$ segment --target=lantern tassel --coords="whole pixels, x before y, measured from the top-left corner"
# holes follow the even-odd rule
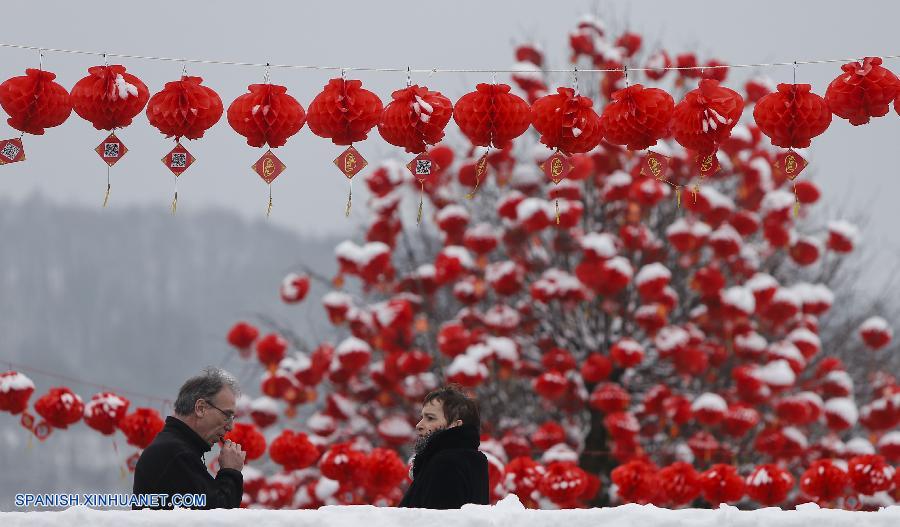
[[[423,213],[424,197],[424,181],[422,181],[421,184],[420,202],[419,203],[417,215],[417,226],[420,225]]]
[[[345,217],[349,217],[351,211],[352,197],[352,180],[350,180],[348,198],[345,209]]]
[[[273,204],[271,186],[271,184],[269,184],[269,197],[266,216],[269,217],[272,210]]]
[[[793,208],[793,215],[796,219],[799,215],[800,209],[800,202],[798,194],[797,195],[796,183],[793,184],[793,189],[795,197],[795,200]]]
[[[555,203],[556,220],[556,224],[559,225],[560,223],[559,201],[559,200],[560,199],[556,198]]]
[[[107,166],[107,188],[104,199],[103,203],[103,207],[106,208],[107,206],[110,193],[111,186],[110,181],[110,168],[111,167]]]
[[[469,200],[473,199],[479,187],[480,183],[480,175],[486,172],[487,157],[490,151],[490,147],[479,160],[476,164],[475,171],[475,185],[469,193],[465,197]]]
[[[173,203],[172,201],[171,210],[173,215],[175,215],[177,210],[177,204],[178,198],[177,189],[174,194]]]
[[[680,185],[677,185],[675,191],[677,208],[681,208],[682,191]]]

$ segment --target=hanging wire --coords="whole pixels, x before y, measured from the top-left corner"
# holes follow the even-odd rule
[[[409,67],[393,67],[310,65],[260,63],[223,60],[182,58],[118,53],[98,52],[94,51],[43,47],[10,43],[0,43],[0,47],[38,51],[42,49],[47,52],[101,56],[106,64],[109,57],[125,59],[156,61],[183,62],[193,64],[206,64],[253,67],[267,67],[285,69],[328,70],[367,71],[384,72],[432,73],[515,73],[521,70],[492,68],[486,69],[468,69],[430,68],[413,70]],[[628,68],[634,71],[667,71],[702,70],[732,68],[757,68],[817,64],[844,63],[858,61],[864,57],[846,58],[814,59],[763,63],[741,63],[706,66],[680,66]],[[623,71],[619,68],[582,69],[581,72],[597,73]],[[569,68],[544,70],[550,73],[565,73],[574,71]],[[894,55],[879,55],[882,59],[889,60],[900,58],[900,54]]]

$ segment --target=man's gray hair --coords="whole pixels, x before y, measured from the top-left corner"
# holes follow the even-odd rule
[[[236,396],[240,393],[237,380],[233,375],[223,369],[212,367],[207,367],[202,374],[188,379],[181,387],[174,405],[174,410],[176,414],[184,416],[192,414],[197,401],[201,399],[211,399],[225,387],[229,388]]]

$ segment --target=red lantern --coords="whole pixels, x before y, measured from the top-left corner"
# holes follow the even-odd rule
[[[374,448],[367,456],[364,465],[365,478],[364,485],[371,493],[386,493],[402,484],[407,478],[407,466],[399,457],[395,450],[383,448]]]
[[[744,496],[745,485],[744,480],[738,473],[735,466],[724,464],[715,464],[709,469],[701,474],[699,482],[702,494],[705,500],[715,507],[723,503],[731,503],[739,501]]]
[[[888,325],[887,321],[880,317],[871,317],[862,323],[859,328],[859,334],[866,346],[873,350],[877,350],[886,346],[891,342],[893,334],[892,328]]]
[[[557,149],[567,154],[584,153],[594,148],[602,138],[602,130],[600,118],[593,109],[593,104],[590,98],[577,95],[572,88],[559,87],[556,94],[547,95],[535,101],[531,108],[533,125],[541,135],[540,142],[553,149]]]
[[[666,137],[675,106],[672,96],[658,88],[645,88],[640,84],[635,84],[612,94],[612,100],[605,108],[601,116],[601,124],[605,140],[611,144],[624,145],[630,150],[642,150],[655,145],[658,139]]]
[[[126,72],[126,67],[119,65],[95,66],[88,69],[89,75],[78,81],[71,90],[71,101],[73,108],[78,115],[92,123],[97,130],[112,130],[130,125],[134,117],[142,111],[149,98],[149,90],[139,78]]]
[[[667,502],[676,506],[680,506],[691,502],[699,495],[701,490],[699,482],[699,475],[691,464],[683,462],[676,462],[671,465],[659,470],[656,475],[661,496]]]
[[[66,387],[56,387],[50,389],[47,393],[35,402],[34,407],[38,414],[42,416],[49,425],[58,428],[65,429],[69,426],[79,421],[83,417],[84,404],[79,396]]]
[[[800,477],[800,488],[804,495],[819,503],[828,503],[844,496],[850,482],[847,472],[834,464],[831,459],[815,460]]]
[[[607,379],[612,371],[613,365],[606,356],[599,353],[591,353],[585,360],[581,367],[580,372],[585,382],[594,383],[602,381]]]
[[[331,447],[322,457],[319,463],[319,467],[323,476],[341,483],[347,483],[361,480],[365,469],[366,459],[365,454],[355,449],[348,443],[339,443]]]
[[[687,93],[682,101],[675,107],[672,123],[672,130],[675,140],[685,148],[697,152],[703,157],[713,154],[721,143],[730,136],[732,128],[738,123],[744,104],[743,98],[736,92],[728,88],[719,86],[718,81],[711,79],[702,79],[698,88]]]
[[[90,427],[100,432],[105,435],[112,435],[126,414],[129,406],[128,400],[111,392],[103,392],[94,395],[89,402],[85,405],[84,416],[85,423]]]
[[[531,441],[534,446],[541,450],[547,450],[558,444],[566,442],[566,434],[561,425],[553,421],[549,421],[541,425],[531,436]]]
[[[770,93],[759,100],[754,109],[753,117],[761,132],[770,138],[773,145],[785,148],[805,148],[810,146],[812,138],[822,134],[831,124],[831,112],[823,98],[812,92],[810,84],[779,84],[776,92]]]
[[[550,371],[542,374],[533,381],[533,388],[540,396],[550,401],[559,399],[566,393],[568,386],[568,381],[565,376],[558,372],[554,371]]]
[[[776,465],[770,464],[764,464],[756,467],[746,480],[746,487],[747,495],[752,499],[765,506],[773,506],[783,502],[794,485],[794,478],[789,472]]]
[[[288,345],[287,341],[282,337],[276,333],[270,333],[259,340],[256,344],[256,351],[258,360],[264,365],[272,369],[285,357]]]
[[[240,445],[242,449],[246,454],[246,461],[251,461],[259,458],[265,453],[266,447],[266,441],[264,436],[255,425],[244,423],[235,423],[233,429],[226,434],[223,439],[232,441]]]
[[[625,337],[614,343],[610,349],[610,357],[615,364],[622,368],[628,368],[636,366],[642,362],[644,355],[644,348],[639,342],[631,338]]]
[[[624,501],[630,503],[646,504],[653,501],[658,491],[658,482],[656,468],[647,462],[640,460],[633,460],[617,467],[611,471],[611,480],[616,485],[618,496]]]
[[[7,411],[14,415],[21,413],[28,407],[28,402],[35,389],[34,383],[25,375],[19,372],[13,371],[8,371],[0,374],[0,411]]]
[[[668,68],[672,68],[672,61],[668,53],[663,50],[659,50],[649,56],[644,66],[644,67],[649,69],[644,73],[650,80],[659,80],[667,74]]]
[[[254,400],[250,406],[250,415],[254,423],[261,428],[265,428],[276,422],[278,418],[278,405],[275,399],[268,397],[261,397]]]
[[[608,414],[627,410],[630,405],[630,395],[622,386],[616,383],[602,383],[597,385],[590,397],[589,403],[591,408]]]
[[[210,88],[201,85],[202,78],[193,76],[183,76],[180,80],[166,83],[164,89],[152,96],[147,104],[146,114],[149,122],[167,137],[194,139],[202,138],[205,131],[217,123],[223,114],[224,109],[220,96]]]
[[[229,331],[226,338],[229,344],[238,349],[243,358],[248,358],[250,353],[250,349],[259,334],[258,328],[248,323],[242,321],[236,323]]]
[[[554,462],[547,466],[546,471],[537,489],[545,496],[555,503],[562,504],[571,502],[585,491],[588,485],[587,473],[575,464],[570,462]]]
[[[25,76],[13,77],[0,84],[0,104],[10,117],[7,121],[10,126],[25,133],[44,135],[44,129],[60,125],[70,116],[72,108],[69,95],[64,87],[54,81],[56,74],[38,69],[27,69]]]
[[[229,123],[237,133],[247,138],[248,146],[260,147],[266,144],[272,148],[284,145],[287,139],[297,133],[304,126],[306,119],[305,110],[297,100],[288,94],[285,86],[266,84],[255,84],[248,86],[249,91],[235,99],[228,108],[227,117]]]
[[[531,123],[531,111],[527,103],[519,97],[510,93],[510,86],[506,84],[489,84],[481,83],[476,86],[476,91],[465,94],[457,102],[453,111],[453,118],[462,132],[475,146],[492,147],[501,149],[509,147],[512,140],[524,134]]]
[[[147,408],[137,408],[134,412],[125,416],[119,423],[119,427],[126,437],[128,443],[141,449],[146,448],[163,428],[165,424],[163,420],[155,409]]]
[[[379,122],[383,108],[382,102],[375,93],[363,88],[360,80],[346,80],[342,78],[335,78],[328,81],[324,88],[309,105],[308,114],[308,126],[315,135],[332,140],[335,145],[350,145],[354,142],[365,140],[370,130]]]
[[[453,108],[450,100],[438,92],[432,91],[423,86],[413,85],[392,93],[392,101],[385,107],[378,125],[379,133],[390,144],[404,148],[408,153],[423,153],[428,145],[434,145],[444,137],[444,130],[452,115]]]
[[[867,57],[861,62],[852,62],[842,66],[843,73],[831,82],[826,91],[825,100],[834,115],[848,120],[855,126],[868,123],[871,117],[884,116],[889,110],[889,105],[897,95],[900,85],[900,81],[892,72],[881,66],[883,60],[879,57]]]
[[[312,465],[319,458],[319,452],[315,446],[309,441],[308,436],[304,433],[296,433],[290,430],[284,430],[269,444],[269,453],[272,460],[288,471],[306,468]]]
[[[895,472],[894,467],[886,463],[885,459],[879,455],[870,454],[853,457],[848,462],[848,474],[853,487],[859,494],[872,495],[878,492],[890,490],[892,486]]]
[[[292,304],[300,302],[305,298],[309,290],[310,285],[308,276],[294,273],[289,273],[282,282],[279,293],[281,298],[285,303]]]

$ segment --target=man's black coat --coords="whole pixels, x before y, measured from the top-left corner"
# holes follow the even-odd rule
[[[164,427],[149,446],[142,453],[135,468],[133,490],[134,494],[162,493],[170,495],[175,494],[206,494],[206,508],[235,508],[240,506],[243,490],[243,479],[240,471],[221,467],[215,479],[208,471],[203,459],[203,454],[212,448],[209,444],[180,419],[168,415]],[[173,508],[170,502],[163,508]]]
[[[399,505],[401,507],[437,509],[451,509],[460,508],[465,503],[489,504],[488,462],[486,456],[478,450],[480,443],[479,432],[474,426],[463,425],[434,433],[423,450],[415,456],[412,472],[413,480]]]

